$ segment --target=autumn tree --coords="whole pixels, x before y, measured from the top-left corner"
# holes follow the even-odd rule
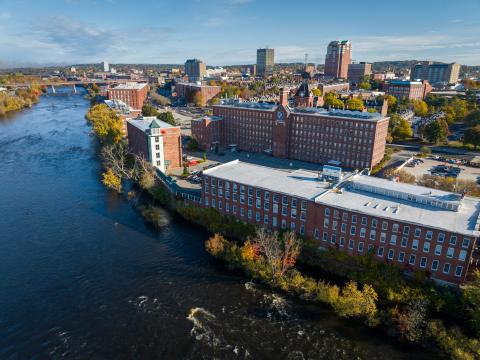
[[[320,97],[322,94],[321,90],[319,88],[315,88],[310,91],[312,91],[312,95],[315,97]]]
[[[413,110],[415,114],[415,115],[424,117],[425,116],[428,114],[428,106],[426,102],[422,100],[412,100]]]
[[[391,169],[387,169],[384,173],[384,177],[387,178],[393,177],[397,178],[399,182],[411,184],[415,184],[416,180],[415,176],[411,174],[404,170],[397,170],[394,168],[389,168]]]
[[[123,136],[123,122],[121,118],[105,104],[96,104],[90,108],[86,115],[86,117],[92,125],[93,131],[97,136],[101,142],[111,144],[120,142]]]
[[[112,170],[113,169],[108,168],[102,175],[102,182],[105,186],[118,192],[122,191],[121,190],[121,178],[118,177]]]
[[[201,91],[196,91],[193,97],[193,101],[195,105],[195,106],[199,107],[203,107],[205,102],[204,100],[204,96],[203,96]]]
[[[351,98],[347,100],[346,104],[346,108],[350,110],[354,110],[361,111],[364,109],[364,103],[362,99],[356,98]]]
[[[399,121],[398,122],[393,130],[392,135],[395,140],[404,140],[412,137],[413,136],[413,132],[411,126],[409,122],[403,118],[400,117]]]
[[[324,107],[326,108],[343,109],[344,107],[344,102],[337,98],[336,94],[333,92],[329,92],[324,95]]]

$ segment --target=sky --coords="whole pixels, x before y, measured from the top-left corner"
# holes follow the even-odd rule
[[[454,62],[470,65],[480,65],[480,0],[401,0],[397,1],[363,0],[324,1],[320,0],[96,0],[0,0],[0,67],[58,65],[107,62],[112,63],[134,63],[179,64],[192,57],[200,58],[209,65],[224,65],[256,63],[256,48],[268,46],[275,49],[275,62],[303,62],[307,52],[310,62],[324,63],[326,48],[329,41],[348,39],[352,44],[352,60],[359,61],[405,60],[409,59]]]

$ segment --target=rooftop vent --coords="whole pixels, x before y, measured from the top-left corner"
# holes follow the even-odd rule
[[[384,211],[388,211],[389,210],[389,206],[387,206],[382,210]]]
[[[370,201],[366,203],[365,202],[364,206],[368,206],[372,203]]]

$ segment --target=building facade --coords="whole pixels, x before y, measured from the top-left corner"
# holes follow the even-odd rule
[[[185,98],[188,102],[193,102],[196,94],[200,92],[201,106],[206,106],[207,103],[221,92],[221,86],[214,86],[195,83],[184,83],[180,82],[175,85],[176,89],[177,96]]]
[[[268,76],[273,74],[274,60],[274,49],[266,48],[261,49],[257,49],[257,60],[256,69],[257,75],[262,76]]]
[[[144,83],[128,82],[127,83],[116,85],[118,86],[107,88],[107,94],[108,100],[119,100],[123,102],[135,110],[141,110],[142,107],[148,95],[148,84]]]
[[[354,255],[363,255],[370,253],[375,260],[398,265],[407,272],[424,271],[431,278],[439,282],[449,284],[460,284],[464,281],[472,259],[473,250],[479,235],[478,208],[480,204],[478,199],[412,185],[396,183],[391,181],[359,174],[352,174],[333,180],[331,176],[327,181],[324,174],[302,170],[286,171],[240,162],[236,160],[205,171],[202,188],[202,202],[204,207],[217,209],[221,213],[231,215],[245,222],[275,230],[291,230],[307,238],[315,239],[322,249],[331,248]]]
[[[351,62],[351,43],[347,40],[343,40],[341,41],[334,41],[330,42],[327,48],[327,52],[325,60],[325,76],[337,78],[342,78],[347,79],[348,75],[348,67]]]
[[[322,93],[322,96],[329,92],[349,91],[351,85],[347,82],[329,82],[327,83],[319,83],[318,86]]]
[[[461,65],[457,63],[443,64],[445,63],[435,63],[427,61],[425,62],[419,63],[412,66],[410,78],[412,80],[427,80],[431,84],[435,84],[439,83],[446,84],[453,84],[457,83],[459,78],[460,74]]]
[[[345,167],[355,169],[371,168],[380,162],[384,155],[389,118],[377,113],[373,113],[343,110],[330,110],[308,107],[290,108],[287,103],[287,91],[281,91],[280,104],[232,102],[213,106],[213,114],[215,118],[206,117],[192,121],[192,134],[206,150],[212,149],[212,141],[215,146],[228,147],[254,152],[264,152],[277,157],[294,159],[318,163],[338,163]]]
[[[190,82],[202,81],[206,74],[206,65],[201,60],[195,59],[190,59],[185,62],[185,72]]]
[[[175,127],[154,117],[140,117],[133,119],[127,120],[128,142],[132,152],[144,158],[161,171],[165,173],[172,169],[178,168],[182,166],[182,158],[181,131],[180,127]]]
[[[395,80],[391,80],[386,86],[386,94],[394,96],[398,99],[419,100],[424,99],[428,93],[432,91],[432,87],[426,80],[422,81],[413,81]]]
[[[372,69],[371,71],[372,65],[369,63],[362,62],[358,63],[353,63],[348,65],[348,80],[351,82],[359,83],[363,80],[365,76],[370,76],[372,73]]]

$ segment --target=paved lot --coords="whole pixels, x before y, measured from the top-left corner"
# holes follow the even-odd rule
[[[430,175],[431,174],[430,170],[435,166],[440,165],[446,165],[450,166],[451,165],[456,167],[458,165],[453,165],[445,162],[439,161],[432,159],[423,159],[424,163],[419,164],[412,168],[407,166],[403,167],[404,170],[413,175],[418,179],[419,179],[426,174]],[[461,170],[457,179],[460,179],[477,181],[477,177],[480,177],[480,168],[475,168],[467,166],[462,165],[458,166]]]
[[[181,127],[181,131],[182,135],[186,136],[190,136],[191,134],[191,121],[193,118],[197,118],[201,115],[192,114],[182,110],[178,111],[173,108],[169,108],[171,109],[159,109],[159,112],[164,112],[168,111],[172,112],[177,124]]]

